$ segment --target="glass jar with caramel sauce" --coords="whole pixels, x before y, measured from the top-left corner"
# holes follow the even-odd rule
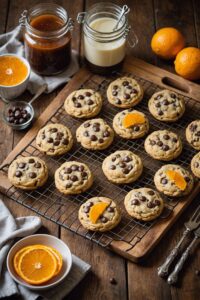
[[[32,69],[37,73],[43,75],[54,75],[60,73],[66,69],[70,62],[71,56],[71,31],[73,27],[73,21],[69,18],[65,9],[58,5],[53,3],[44,3],[35,6],[28,11],[24,12],[20,21],[21,25],[24,25],[24,33],[25,55],[29,62]]]

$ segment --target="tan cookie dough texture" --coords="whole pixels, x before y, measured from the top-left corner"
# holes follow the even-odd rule
[[[110,126],[102,119],[100,118],[96,118],[98,119],[93,119],[85,121],[77,130],[76,133],[77,141],[80,142],[83,147],[87,149],[97,150],[101,150],[105,149],[110,146],[114,138],[114,132]]]
[[[107,97],[109,102],[113,105],[117,107],[124,108],[129,108],[134,106],[139,103],[142,100],[143,96],[143,89],[141,85],[134,79],[130,77],[123,77],[117,79],[110,83],[110,84],[107,90]]]
[[[148,103],[149,110],[152,115],[157,119],[161,121],[172,122],[173,122],[181,118],[185,111],[185,103],[183,97],[172,91],[166,89],[155,93],[156,94],[153,94]]]
[[[159,131],[155,131],[148,136],[145,141],[144,146],[147,153],[155,159],[161,160],[164,161],[168,161],[174,159],[179,156],[182,151],[182,144],[181,140],[177,134],[171,131],[167,130],[157,130]]]
[[[63,154],[69,151],[71,148],[73,144],[73,140],[71,132],[67,127],[61,124],[49,124],[42,128],[41,128],[37,135],[36,140],[36,146],[38,150],[50,156],[54,156]]]
[[[193,187],[194,181],[192,175],[186,170],[182,167],[178,165],[172,164],[168,164],[163,166],[155,173],[154,180],[155,185],[158,190],[166,195],[173,197],[182,196],[188,195],[191,191]],[[167,170],[171,170],[176,171],[181,174],[184,178],[187,184],[185,189],[183,190],[182,190],[176,185],[174,181],[169,179],[166,173]]]
[[[158,217],[162,212],[164,207],[164,203],[163,200],[159,194],[159,193],[149,188],[137,188],[139,189],[134,189],[129,192],[126,196],[124,202],[125,207],[129,215],[139,220],[146,221],[150,221]]]
[[[93,176],[89,168],[86,164],[74,161],[68,161],[63,164],[56,170],[55,175],[55,184],[58,190],[62,193],[67,195],[68,194],[78,194],[84,192],[90,188],[92,186],[93,182]]]
[[[105,175],[108,179],[110,181],[114,183],[120,184],[129,183],[136,181],[140,176],[142,173],[143,169],[143,165],[141,160],[139,156],[138,156],[132,152],[127,150],[119,150],[106,157],[104,161],[103,160],[102,168]]]
[[[79,90],[73,91],[67,98],[64,103],[64,107],[67,113],[72,116],[78,118],[90,118],[95,116],[100,112],[102,105],[102,99],[101,94],[91,89],[81,89]]]
[[[192,158],[191,163],[191,169],[193,173],[196,177],[200,178],[200,152],[199,152]]]
[[[200,150],[200,120],[195,120],[188,125],[186,129],[186,138],[188,142],[194,149],[199,150]]]
[[[9,167],[8,172],[8,178],[13,185],[18,188],[25,190],[33,190],[44,185],[48,177],[48,170],[46,165],[44,161],[37,157],[29,156],[31,157],[20,157],[13,161]]]
[[[113,120],[113,127],[116,133],[120,136],[127,139],[135,139],[143,137],[148,131],[149,129],[149,122],[145,114],[136,110],[130,109],[126,109],[128,110],[124,110],[116,114]],[[128,128],[125,128],[123,125],[123,119],[124,119],[126,115],[130,114],[131,113],[135,113],[140,114],[144,117],[145,121],[144,123],[140,124],[136,124]]]
[[[82,204],[79,210],[79,220],[83,226],[85,228],[89,230],[94,231],[104,232],[112,229],[117,226],[121,219],[121,212],[114,201],[109,198],[103,197],[93,197]],[[89,213],[92,206],[100,202],[104,202],[109,203],[109,205],[94,225],[91,221],[89,217]]]

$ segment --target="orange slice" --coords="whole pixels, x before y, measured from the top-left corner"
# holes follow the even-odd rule
[[[145,119],[143,115],[138,113],[132,113],[125,115],[125,116],[123,120],[123,125],[126,129],[127,128],[131,127],[137,124],[141,124],[145,123]]]
[[[44,247],[45,248],[38,248],[32,247],[28,249],[27,249],[21,256],[19,260],[18,267],[18,271],[20,275],[21,278],[27,282],[34,285],[39,285],[44,283],[50,280],[55,274],[57,270],[57,261],[54,254],[51,251]]]
[[[167,169],[166,174],[169,178],[170,180],[174,181],[176,186],[181,190],[184,191],[187,185],[187,184],[183,176],[179,173],[173,170],[168,170]]]
[[[95,224],[99,218],[103,213],[105,210],[109,205],[109,203],[103,202],[99,202],[101,203],[94,204],[91,208],[89,213],[89,217],[91,221],[91,222]]]

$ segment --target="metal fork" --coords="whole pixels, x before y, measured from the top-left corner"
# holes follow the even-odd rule
[[[178,243],[173,249],[169,255],[166,259],[164,263],[159,267],[158,268],[158,274],[160,277],[164,277],[168,275],[170,266],[179,253],[180,247],[182,244],[184,240],[189,234],[189,233],[197,228],[200,224],[200,206],[198,206],[198,207],[192,216],[189,221],[184,224],[186,228],[182,235],[182,237]]]
[[[194,244],[195,244],[196,240],[200,238],[200,227],[194,231],[194,235],[195,235],[192,241],[186,249],[177,263],[175,267],[173,272],[170,275],[167,280],[168,284],[174,284],[176,283],[178,279],[178,275],[181,269],[182,269],[185,262],[189,255],[190,251]],[[199,221],[200,219],[200,214],[199,216]]]

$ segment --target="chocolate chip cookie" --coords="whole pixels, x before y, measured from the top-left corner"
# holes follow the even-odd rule
[[[141,160],[139,156],[138,156],[132,152],[127,150],[120,150],[113,153],[104,159],[102,166],[103,171],[108,180],[114,183],[120,184],[129,183],[136,181],[142,173],[143,169],[143,165]]]
[[[183,196],[188,195],[191,191],[193,187],[194,181],[192,176],[189,171],[178,165],[172,164],[169,164],[162,166],[156,173],[154,177],[154,182],[156,186],[157,189],[161,192],[172,197]]]
[[[101,150],[105,149],[110,146],[112,142],[114,137],[114,133],[112,129],[103,119],[97,118],[98,119],[93,119],[85,121],[77,130],[76,133],[77,141],[80,142],[83,147],[87,149],[97,150]]]
[[[124,202],[125,207],[129,215],[139,220],[146,221],[150,221],[158,217],[162,212],[164,207],[164,203],[163,200],[157,191],[152,190],[154,189],[147,188],[143,187],[145,188],[140,188],[131,190],[126,196]]]
[[[177,134],[171,131],[167,130],[159,130],[151,133],[146,139],[144,145],[146,151],[149,155],[155,159],[166,161],[169,161],[179,156],[182,151],[182,144],[181,140]]]
[[[20,157],[13,161],[9,167],[8,172],[8,178],[13,185],[18,188],[25,190],[33,190],[44,185],[48,177],[48,170],[46,165],[44,161],[37,157],[29,156],[31,157]]]
[[[91,89],[81,89],[79,90],[73,91],[67,98],[64,103],[64,107],[67,113],[72,116],[78,118],[88,118],[96,116],[100,111],[102,106],[102,99],[101,94]]]
[[[148,103],[149,110],[152,115],[157,119],[161,121],[172,122],[176,121],[181,118],[185,111],[185,105],[183,97],[172,91],[166,89],[155,93],[153,94]]]
[[[73,144],[73,140],[72,135],[69,129],[65,126],[61,124],[48,124],[39,131],[36,138],[36,146],[38,150],[50,156],[54,156],[63,154],[69,151],[71,148]]]
[[[113,120],[113,127],[116,133],[120,136],[127,139],[135,139],[143,137],[148,131],[149,129],[149,122],[145,114],[131,108],[131,109],[124,110],[115,115],[114,119]]]
[[[193,173],[196,177],[200,178],[200,152],[199,152],[192,158],[191,163],[191,169]]]
[[[114,201],[108,198],[104,197],[93,197],[82,204],[79,210],[79,220],[84,228],[85,228],[92,231],[97,231],[104,232],[112,229],[117,226],[121,219],[121,214],[120,209],[119,209]]]
[[[194,149],[199,150],[200,150],[200,120],[194,120],[187,126],[186,131],[186,138],[188,142]]]
[[[107,97],[109,102],[113,105],[117,107],[124,108],[129,108],[134,106],[139,103],[142,100],[143,96],[143,89],[141,85],[134,79],[130,77],[123,77],[117,79],[110,83],[110,84],[107,90]]]
[[[63,164],[56,170],[55,175],[55,184],[58,190],[62,193],[67,195],[68,194],[78,194],[84,192],[90,188],[93,183],[93,176],[89,168],[86,164],[74,161],[68,161]]]

